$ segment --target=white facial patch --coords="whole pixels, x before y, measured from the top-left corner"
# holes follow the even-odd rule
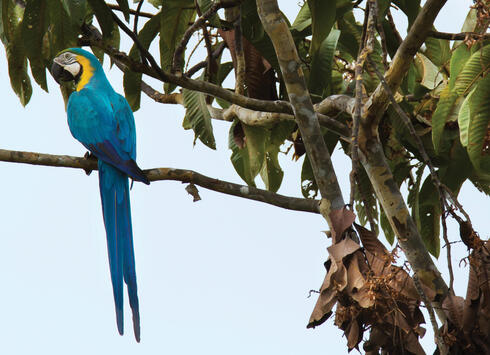
[[[80,65],[78,62],[74,62],[74,63],[66,65],[64,67],[65,70],[71,73],[73,77],[75,77],[79,74],[81,66]]]

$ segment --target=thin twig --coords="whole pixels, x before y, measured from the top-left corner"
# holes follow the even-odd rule
[[[389,7],[387,10],[387,14],[388,22],[397,40],[399,46],[401,44],[403,40],[397,29],[393,18]]]
[[[134,24],[133,31],[137,36],[138,32],[138,21],[139,17],[141,14],[141,8],[144,2],[144,0],[140,0],[137,7],[134,18]]]
[[[377,30],[380,36],[382,49],[382,60],[384,67],[384,68],[386,72],[389,68],[388,59],[387,61],[388,53],[387,46],[386,37],[382,24],[382,23],[377,17],[376,19],[376,24]]]
[[[186,72],[188,71],[187,67],[190,62],[191,59],[195,52],[199,47],[199,46],[204,39],[204,36],[198,40],[198,41],[189,54],[187,61],[185,70]],[[208,66],[208,61],[207,58],[204,62],[204,64],[203,68],[207,66]]]
[[[421,297],[427,309],[429,316],[430,321],[434,332],[434,336],[441,355],[447,355],[448,348],[443,339],[439,331],[437,322],[435,316],[434,310],[425,293],[423,290],[421,283],[416,273],[414,273],[413,278],[414,284],[417,291]]]
[[[180,181],[186,183],[192,183],[208,189],[226,194],[253,200],[292,210],[314,213],[319,213],[318,205],[319,201],[311,199],[307,199],[284,196],[273,192],[252,187],[215,179],[190,170],[177,169],[171,168],[156,168],[143,171],[150,181],[169,180]],[[93,158],[86,158],[61,155],[56,155],[6,150],[0,149],[0,161],[46,166],[76,168],[88,171],[97,170],[97,161]]]
[[[205,68],[208,64],[209,60],[207,57],[207,59],[196,64],[185,72],[184,76],[190,77],[201,69]],[[226,46],[226,42],[222,42],[213,52],[212,55],[213,60],[220,56]]]
[[[184,50],[188,42],[192,35],[196,30],[204,25],[205,21],[215,14],[219,9],[226,7],[235,6],[237,3],[237,1],[226,1],[222,0],[216,2],[201,16],[186,30],[179,44],[176,48],[174,52],[173,60],[172,65],[172,73],[180,73],[179,64]]]
[[[205,46],[207,51],[207,59],[206,57],[207,65],[207,69],[206,73],[208,76],[213,74],[213,71],[211,69],[213,58],[213,54],[212,45],[209,33],[207,27],[205,23],[204,22],[201,26],[203,33],[203,37],[205,42]],[[202,13],[197,0],[194,0],[198,16],[201,17]],[[210,77],[205,78],[209,81],[212,81]]]
[[[449,281],[449,287],[452,293],[453,291],[454,293],[454,276],[452,264],[451,251],[451,244],[449,241],[447,233],[446,217],[447,217],[446,211],[444,205],[442,205],[442,222],[443,238],[445,242],[447,259],[450,280]]]
[[[149,18],[151,18],[155,15],[150,13],[145,12],[141,12],[140,11],[139,16]],[[107,6],[111,9],[118,11],[122,11],[120,7],[117,5],[111,4],[107,4]],[[130,9],[130,14],[135,15],[136,15],[137,12],[134,10]]]
[[[353,118],[353,131],[352,135],[353,143],[351,147],[352,170],[350,174],[350,183],[351,187],[350,196],[350,205],[353,206],[354,202],[357,173],[359,166],[359,127],[363,108],[362,99],[363,95],[362,84],[363,67],[367,57],[374,49],[375,26],[377,13],[377,0],[369,0],[368,5],[366,10],[367,24],[365,20],[365,31],[363,34],[363,41],[361,44],[361,48],[355,66],[355,108]]]

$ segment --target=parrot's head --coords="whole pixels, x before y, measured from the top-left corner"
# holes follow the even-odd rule
[[[90,80],[97,71],[102,70],[101,64],[95,56],[89,52],[80,48],[71,48],[61,51],[53,60],[53,64],[51,69],[51,73],[57,83],[61,84],[61,82],[74,81],[78,90],[82,89]]]

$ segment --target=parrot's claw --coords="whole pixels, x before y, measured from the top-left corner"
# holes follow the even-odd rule
[[[87,151],[84,156],[85,159],[90,160],[97,160],[97,157],[89,151]],[[86,168],[82,169],[84,170],[87,176],[91,175],[92,169]]]

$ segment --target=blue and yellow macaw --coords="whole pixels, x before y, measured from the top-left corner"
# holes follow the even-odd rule
[[[67,107],[68,125],[73,136],[98,158],[99,184],[108,249],[109,260],[118,331],[123,335],[123,280],[127,285],[130,305],[132,310],[135,339],[140,342],[140,322],[133,243],[128,177],[149,185],[149,180],[135,162],[136,156],[136,141],[134,117],[129,105],[124,97],[115,92],[104,74],[102,66],[94,55],[80,48],[69,48],[59,53],[53,61],[52,74],[57,82],[74,80],[77,89],[70,95]]]

